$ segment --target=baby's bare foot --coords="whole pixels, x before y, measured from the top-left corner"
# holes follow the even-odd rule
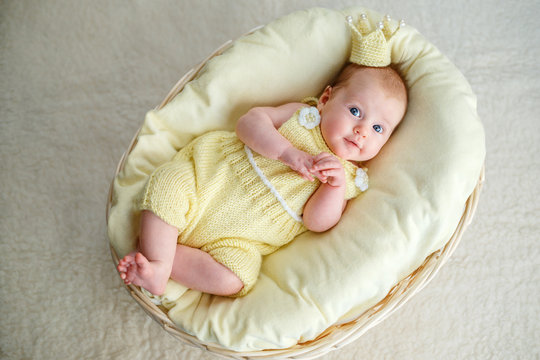
[[[164,293],[167,282],[170,275],[170,269],[168,270],[165,264],[159,261],[149,261],[141,252],[135,252],[127,255],[119,261],[117,268],[121,277],[126,285],[133,284],[144,288],[155,295],[161,295]]]
[[[117,264],[117,269],[120,274],[120,276],[128,286],[131,282],[127,279],[127,272],[129,268],[135,261],[135,256],[136,252],[132,252],[124,257],[124,258],[120,259],[118,265]]]

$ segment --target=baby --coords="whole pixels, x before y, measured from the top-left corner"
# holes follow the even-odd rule
[[[331,86],[327,86],[313,108],[301,103],[290,103],[275,107],[254,107],[237,121],[236,132],[216,131],[200,136],[179,151],[172,161],[157,168],[148,181],[141,202],[141,223],[138,250],[121,259],[117,268],[124,283],[139,285],[157,296],[163,294],[169,277],[189,288],[212,294],[226,296],[243,296],[252,288],[257,279],[263,255],[272,253],[306,230],[322,233],[338,223],[349,199],[356,197],[363,189],[365,175],[359,167],[361,163],[376,156],[405,115],[407,104],[407,89],[398,73],[389,66],[371,67],[350,63],[345,67]]]

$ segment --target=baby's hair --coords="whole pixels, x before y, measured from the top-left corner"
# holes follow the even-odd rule
[[[393,96],[407,104],[408,100],[407,88],[400,74],[393,68],[389,66],[383,67],[369,67],[360,65],[353,63],[348,63],[336,77],[331,86],[336,89],[345,85],[356,71],[372,71],[376,74],[379,81],[389,96]]]

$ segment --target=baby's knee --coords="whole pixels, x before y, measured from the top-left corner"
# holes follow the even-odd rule
[[[240,292],[244,287],[244,285],[242,281],[231,271],[230,274],[229,274],[222,279],[220,292],[222,296],[231,296],[236,294]]]
[[[257,280],[260,269],[262,259],[261,254],[255,246],[250,242],[243,239],[224,239],[204,246],[203,250],[208,252],[216,261],[230,270],[229,276],[223,286],[227,288],[229,296],[244,296],[249,292]]]

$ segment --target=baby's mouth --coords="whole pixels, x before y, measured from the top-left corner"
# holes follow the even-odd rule
[[[353,146],[354,146],[361,150],[363,146],[353,139],[351,139],[345,138],[346,141]]]

